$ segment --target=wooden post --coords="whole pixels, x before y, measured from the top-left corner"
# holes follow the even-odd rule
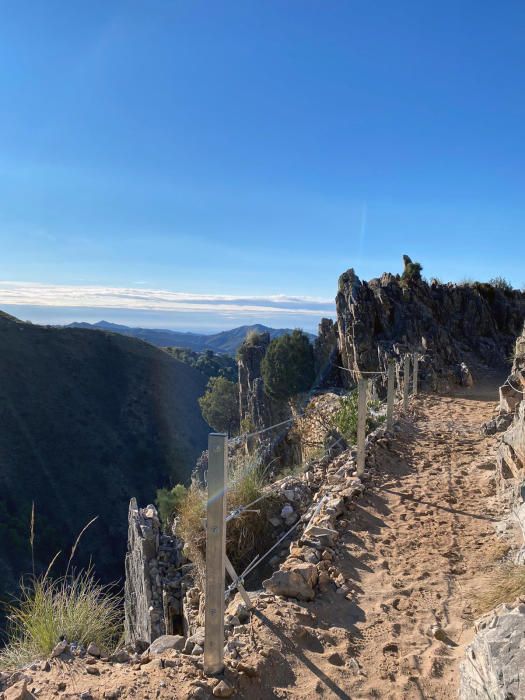
[[[404,359],[404,373],[403,396],[403,409],[406,411],[408,407],[409,392],[410,376],[410,356],[407,354]]]
[[[418,393],[418,353],[414,353],[413,356],[413,394],[415,397]]]
[[[224,612],[225,602],[226,520],[227,456],[227,434],[209,434],[208,445],[208,471],[207,475],[208,491],[206,531],[206,574],[204,672],[208,675],[220,674],[224,668]]]
[[[357,476],[361,477],[363,475],[365,467],[365,450],[366,428],[367,400],[367,383],[366,379],[360,378],[358,381],[358,415],[357,438]]]
[[[387,396],[387,429],[388,431],[392,430],[393,424],[393,415],[395,392],[395,372],[396,368],[394,359],[390,359],[388,362]]]

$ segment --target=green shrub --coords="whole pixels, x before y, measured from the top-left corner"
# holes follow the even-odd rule
[[[401,277],[402,282],[417,281],[421,281],[421,273],[423,269],[422,265],[418,262],[413,262],[408,255],[403,255],[404,265],[404,270]]]
[[[219,432],[225,432],[231,435],[238,433],[240,420],[238,384],[220,376],[210,378],[208,382],[206,392],[203,396],[199,398],[199,403],[203,417],[210,426],[215,430]]]
[[[357,440],[358,412],[358,392],[356,388],[349,394],[340,400],[340,407],[333,418],[333,426],[344,438],[348,444],[355,444]],[[376,414],[381,405],[379,401],[368,401],[367,406],[366,431],[367,434],[376,428],[380,423],[384,421],[384,416]]]
[[[87,646],[92,641],[105,653],[111,653],[119,642],[122,632],[122,600],[112,586],[101,585],[95,578],[91,568],[77,574],[67,576],[53,581],[46,575],[31,580],[29,586],[22,581],[19,599],[8,606],[7,623],[7,644],[0,653],[0,668],[11,670],[37,660],[47,658],[61,638]]]
[[[244,342],[245,345],[250,346],[256,346],[262,344],[266,339],[268,334],[265,332],[259,332],[253,329],[247,332]]]
[[[179,507],[186,494],[186,489],[182,484],[178,484],[171,489],[163,488],[158,490],[156,501],[160,517],[164,525],[168,525]]]
[[[234,382],[237,377],[237,364],[235,360],[228,355],[215,353],[211,350],[200,352],[194,351],[186,348],[176,347],[167,347],[163,349],[178,360],[187,364],[196,369],[209,378],[216,376],[222,376]]]
[[[495,288],[505,292],[512,292],[513,288],[510,282],[501,276],[496,276],[488,281],[488,284]]]
[[[314,354],[312,346],[306,334],[296,329],[291,333],[272,340],[261,363],[261,372],[264,383],[264,390],[271,397],[278,400],[285,400],[311,388],[315,378]]]

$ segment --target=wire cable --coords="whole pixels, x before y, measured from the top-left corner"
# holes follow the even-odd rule
[[[509,378],[507,378],[503,385],[499,388],[503,388],[503,386],[508,385],[517,393],[522,393],[520,394],[525,395],[525,391],[517,388],[511,383]]]

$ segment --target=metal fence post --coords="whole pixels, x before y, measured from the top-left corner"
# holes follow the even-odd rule
[[[225,580],[226,504],[227,470],[227,434],[210,434],[208,441],[208,471],[207,475],[208,491],[206,531],[206,574],[204,672],[209,675],[218,674],[224,670],[224,618],[225,596]]]
[[[357,474],[360,478],[363,475],[365,467],[365,450],[366,428],[367,400],[367,380],[359,377],[358,384],[358,415],[357,438]]]
[[[415,397],[418,393],[418,353],[414,353],[413,358],[413,394]]]
[[[410,356],[407,354],[404,359],[404,374],[403,397],[403,409],[406,411],[408,407],[409,392],[410,376]]]
[[[387,430],[392,430],[393,422],[393,415],[395,392],[395,362],[393,359],[389,359],[388,364],[387,396]]]

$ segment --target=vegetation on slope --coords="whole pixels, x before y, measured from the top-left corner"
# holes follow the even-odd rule
[[[204,418],[207,422],[215,431],[227,433],[231,436],[238,433],[240,421],[239,396],[239,391],[238,384],[230,381],[222,376],[210,378],[207,385],[206,392],[199,400],[199,404]]]
[[[229,355],[216,353],[211,350],[200,352],[193,351],[186,348],[176,347],[165,347],[164,350],[180,361],[185,363],[204,374],[208,379],[212,377],[219,376],[224,377],[231,381],[237,381],[237,364],[233,357]]]
[[[358,412],[358,391],[356,389],[340,399],[340,406],[332,420],[333,427],[342,435],[348,444],[355,444],[357,440]],[[369,401],[367,403],[366,430],[366,434],[370,434],[386,417],[377,413],[381,406],[379,401]]]
[[[185,543],[185,552],[190,560],[196,565],[200,575],[204,577],[205,549],[206,534],[205,526],[207,490],[194,482],[184,493],[178,485],[172,492],[173,499],[171,502],[172,510],[168,518],[177,517],[176,531]],[[242,570],[253,557],[253,553],[258,551],[270,541],[270,531],[265,518],[272,498],[268,497],[256,504],[257,512],[248,511],[228,522],[226,545],[227,553],[233,564]],[[227,510],[230,511],[253,502],[261,496],[266,482],[264,469],[255,462],[247,462],[241,455],[237,454],[230,459],[229,476],[229,485],[227,493]],[[165,507],[169,501],[164,500]]]
[[[302,330],[295,330],[290,334],[283,335],[279,338],[272,340],[261,363],[261,371],[264,383],[264,390],[271,397],[278,400],[286,400],[311,388],[315,378],[315,365],[313,348],[307,335]]]
[[[63,551],[85,522],[99,514],[99,520],[87,535],[79,566],[86,566],[92,556],[98,574],[105,582],[122,577],[126,539],[128,503],[131,495],[146,503],[153,501],[157,488],[167,484],[187,481],[198,455],[206,446],[208,428],[201,415],[197,398],[204,393],[206,379],[202,374],[149,344],[119,335],[75,329],[56,329],[23,323],[2,314],[0,318],[0,574],[0,599],[5,599],[5,592],[15,590],[21,573],[32,570],[28,528],[33,500],[40,515],[35,547],[36,573],[43,570],[59,548]]]
[[[489,611],[504,603],[510,604],[514,603],[516,599],[525,596],[525,566],[506,562],[495,568],[494,571],[487,575],[485,579],[484,584],[475,597],[477,612],[481,614]]]

